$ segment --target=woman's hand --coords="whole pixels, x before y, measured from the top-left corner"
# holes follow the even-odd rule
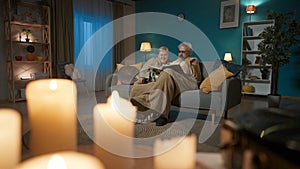
[[[134,83],[141,84],[145,83],[145,79],[143,78],[138,78],[138,80]]]

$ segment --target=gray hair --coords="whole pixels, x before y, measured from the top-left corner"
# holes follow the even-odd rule
[[[192,44],[189,42],[183,42],[179,44],[178,47],[179,49],[180,46],[184,46],[188,51],[188,52],[192,53],[193,49],[192,48]]]

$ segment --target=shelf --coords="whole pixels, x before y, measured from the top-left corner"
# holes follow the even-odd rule
[[[243,40],[259,40],[262,39],[258,36],[243,36]]]
[[[20,44],[25,45],[51,45],[48,43],[34,42],[29,42],[21,41],[12,41],[12,43]]]
[[[27,99],[25,98],[15,98],[15,100],[16,102],[21,101],[25,101]]]
[[[270,65],[265,66],[259,65],[253,65],[249,64],[251,65],[244,65],[245,67],[255,69],[259,69],[265,67],[263,68],[268,68],[269,69],[273,67]]]
[[[33,80],[31,79],[24,80],[20,79],[16,79],[15,82],[17,84],[26,84],[30,82],[31,81]]]
[[[11,61],[15,64],[38,64],[38,63],[42,64],[46,63],[50,63],[50,61]]]
[[[13,25],[17,25],[31,27],[36,27],[40,28],[44,27],[48,27],[48,25],[34,23],[30,23],[18,21],[10,21],[10,24]]]
[[[262,96],[266,96],[270,93],[262,93],[252,92],[254,93],[248,92],[242,92],[242,94],[247,95],[257,95]]]
[[[263,20],[261,21],[247,22],[242,23],[244,24],[244,27],[252,25],[261,25],[268,24],[266,25],[274,24],[274,20]]]
[[[270,83],[270,80],[258,79],[253,80],[251,79],[242,79],[243,82],[252,83]]]
[[[248,50],[243,50],[242,53],[245,54],[260,54],[262,52],[255,50],[250,51]]]
[[[17,5],[24,6],[31,8],[47,8],[49,7],[41,4],[40,4],[28,2],[18,2]],[[40,3],[39,1],[38,3]]]

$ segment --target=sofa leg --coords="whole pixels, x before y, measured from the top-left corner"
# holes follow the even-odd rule
[[[211,121],[213,125],[215,124],[216,112],[215,110],[212,111],[211,120],[213,121]]]
[[[225,110],[224,113],[224,119],[227,119],[228,117],[228,110]]]

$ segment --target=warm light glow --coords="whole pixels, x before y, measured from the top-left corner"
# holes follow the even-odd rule
[[[121,104],[120,105],[120,100],[119,93],[117,91],[113,91],[112,93],[111,106],[115,111],[119,112],[120,111],[119,108]]]
[[[56,90],[57,88],[57,84],[55,80],[51,80],[50,85],[49,83],[49,88],[52,90]]]
[[[151,50],[151,46],[150,42],[142,42],[140,47],[140,51],[145,52],[150,52]]]
[[[156,139],[154,143],[154,168],[157,169],[183,169],[181,168],[188,169],[195,169],[196,160],[195,158],[197,143],[196,135],[191,135],[189,136],[175,137],[168,139]]]
[[[22,135],[21,128],[21,118],[20,113],[13,109],[7,108],[0,108],[0,151],[0,168],[3,169],[10,169],[15,167],[21,160],[21,149],[22,145],[21,136]]]
[[[66,163],[65,162],[63,158],[59,155],[53,155],[50,159],[48,164],[47,169],[67,169]]]
[[[232,57],[231,53],[225,53],[224,58],[224,60],[229,62],[232,61]]]
[[[246,12],[249,14],[254,14],[256,10],[255,6],[253,5],[248,5],[246,8]]]

